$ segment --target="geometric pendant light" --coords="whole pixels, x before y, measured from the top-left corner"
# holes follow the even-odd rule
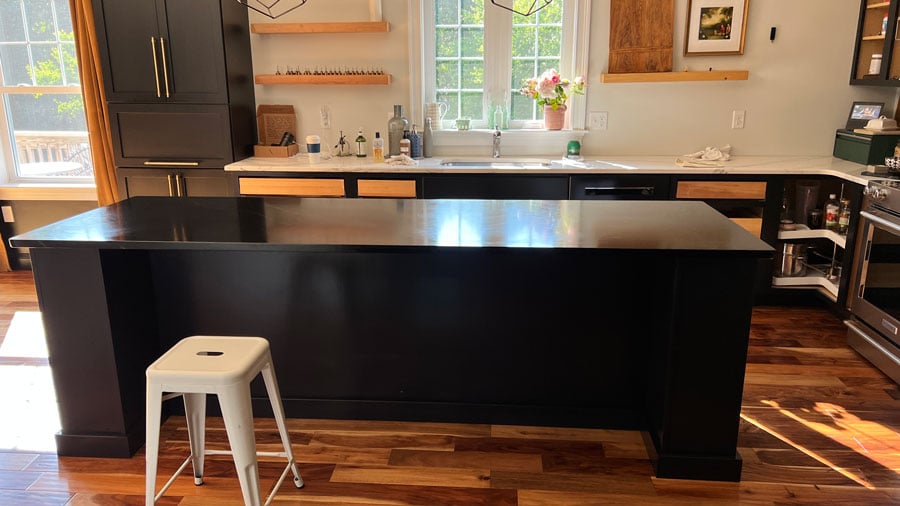
[[[277,18],[305,4],[307,0],[236,0],[240,3],[251,9],[261,13],[273,19]]]
[[[491,3],[498,7],[517,13],[523,16],[527,17],[542,9],[552,3],[554,0],[491,0]]]

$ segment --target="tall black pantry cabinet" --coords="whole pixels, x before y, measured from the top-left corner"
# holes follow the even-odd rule
[[[171,196],[229,195],[231,189],[223,169],[225,164],[251,156],[255,137],[253,78],[247,8],[233,0],[95,0],[94,11],[120,194],[122,198],[140,195]]]

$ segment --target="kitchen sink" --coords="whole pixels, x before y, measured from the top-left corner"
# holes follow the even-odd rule
[[[441,162],[441,166],[446,167],[464,167],[501,168],[547,168],[551,166],[551,161],[544,159],[485,159],[479,160],[457,159],[449,159]]]

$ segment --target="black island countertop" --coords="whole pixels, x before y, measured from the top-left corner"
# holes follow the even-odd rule
[[[90,211],[11,238],[13,247],[99,247],[125,249],[145,248],[160,249],[305,250],[316,247],[337,249],[373,246],[394,247],[576,248],[651,251],[755,252],[762,256],[771,254],[772,248],[701,202],[667,201],[589,201],[338,199],[279,197],[230,197],[191,198],[139,197]]]
[[[772,248],[702,202],[683,201],[539,201],[258,198],[139,198],[96,209],[12,238],[12,245],[30,249],[62,425],[56,438],[58,455],[124,457],[132,456],[144,443],[145,368],[176,342],[189,335],[258,335],[270,340],[283,406],[290,417],[596,427],[645,431],[658,477],[738,481],[742,462],[736,451],[754,284],[759,263],[772,256]],[[254,416],[271,416],[264,389],[252,387]]]

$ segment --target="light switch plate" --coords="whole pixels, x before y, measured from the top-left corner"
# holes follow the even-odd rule
[[[0,210],[2,210],[2,217],[4,222],[8,223],[12,223],[15,221],[13,211],[11,206],[0,206]]]

